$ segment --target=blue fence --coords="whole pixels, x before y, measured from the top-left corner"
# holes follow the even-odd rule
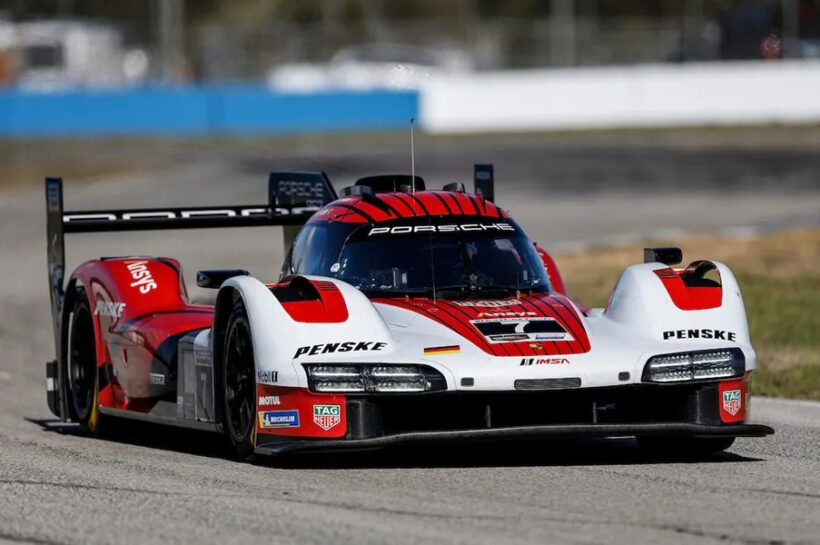
[[[173,135],[204,136],[224,134],[272,134],[292,132],[315,132],[396,129],[406,127],[410,118],[418,116],[418,92],[406,91],[330,92],[307,94],[278,94],[258,85],[232,85],[225,86],[141,88],[117,91],[77,91],[54,93],[36,93],[13,90],[0,91],[0,137],[20,137],[94,135]]]

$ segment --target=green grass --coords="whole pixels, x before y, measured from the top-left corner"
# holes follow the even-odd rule
[[[696,259],[709,258],[724,262],[733,270],[744,298],[752,343],[758,353],[758,369],[753,376],[753,393],[761,395],[820,400],[820,229],[803,229],[769,235],[751,240],[743,240],[702,236],[672,241],[683,249],[686,262]],[[571,296],[587,304],[603,307],[618,275],[625,266],[640,261],[642,244],[624,247],[555,256]]]

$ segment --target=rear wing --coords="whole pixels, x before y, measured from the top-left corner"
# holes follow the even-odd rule
[[[318,209],[338,198],[325,172],[301,171],[274,171],[269,175],[268,203],[258,205],[203,207],[64,211],[62,178],[46,178],[47,236],[47,253],[49,290],[56,347],[60,353],[61,318],[64,295],[65,251],[64,238],[67,233],[78,233],[153,230],[269,226],[284,226],[284,243],[289,245],[301,225]]]

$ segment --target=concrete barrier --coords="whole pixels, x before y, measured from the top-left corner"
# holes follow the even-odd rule
[[[405,128],[410,118],[418,116],[418,94],[414,92],[384,91],[352,92],[333,92],[298,95],[272,93],[261,85],[232,85],[141,88],[115,91],[78,91],[51,93],[36,93],[11,90],[0,91],[0,137],[52,137],[82,135],[171,135],[204,136],[222,134],[272,134],[289,132],[379,130]]]
[[[491,72],[430,80],[421,93],[420,117],[426,131],[436,133],[565,129],[778,123],[807,123],[820,121],[820,62],[772,62],[724,63]]]

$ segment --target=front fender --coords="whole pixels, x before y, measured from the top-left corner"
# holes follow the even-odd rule
[[[727,266],[717,262],[710,262],[720,275],[720,296],[713,305],[707,305],[702,308],[682,308],[665,286],[662,277],[672,273],[671,269],[659,263],[649,263],[630,266],[624,271],[611,295],[609,303],[604,312],[605,317],[627,328],[632,332],[668,344],[671,352],[678,349],[687,350],[702,344],[704,348],[740,346],[746,355],[747,369],[755,368],[756,357],[750,341],[747,319],[740,289],[734,276]]]
[[[349,361],[371,360],[376,350],[343,350],[350,343],[368,343],[369,349],[379,345],[378,356],[386,355],[394,351],[394,341],[388,327],[368,299],[360,292],[348,284],[334,279],[315,277],[304,277],[312,282],[332,282],[339,290],[347,307],[346,320],[330,322],[295,320],[269,287],[253,277],[242,276],[228,279],[218,293],[212,340],[215,367],[221,362],[225,331],[230,311],[237,298],[242,298],[248,314],[258,381],[284,387],[307,387],[305,374],[300,365],[301,361],[340,361],[340,356]]]

